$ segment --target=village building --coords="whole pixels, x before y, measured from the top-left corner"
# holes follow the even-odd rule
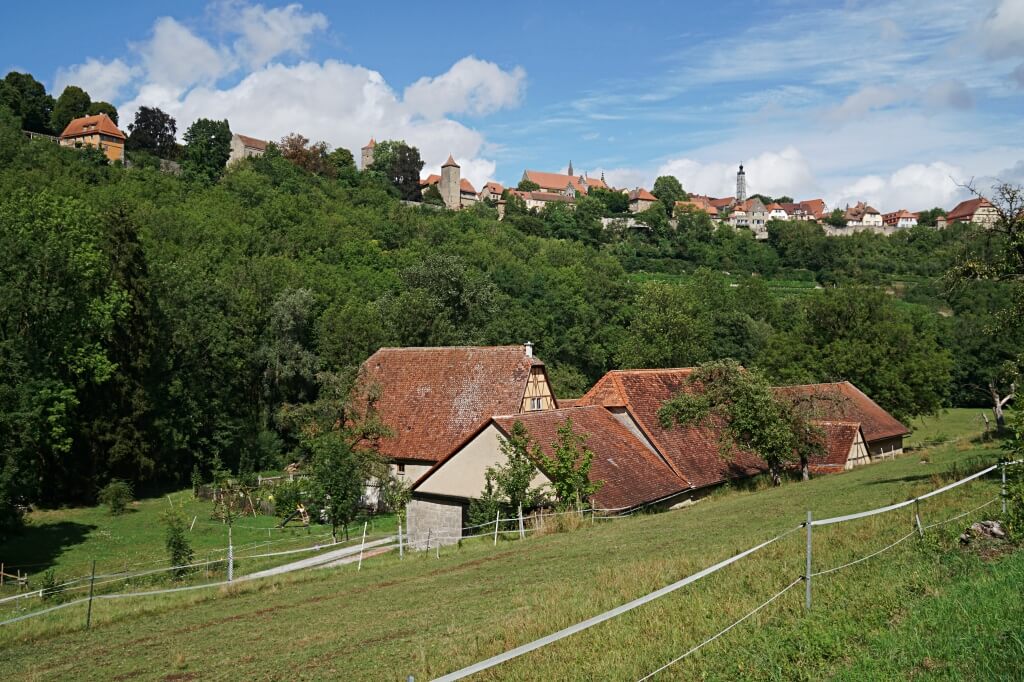
[[[713,220],[718,220],[720,216],[718,208],[712,202],[711,197],[696,195],[691,195],[690,199],[675,202],[673,213],[674,216],[678,217],[679,211],[703,211]]]
[[[918,224],[918,214],[909,212],[903,208],[898,211],[886,213],[882,215],[883,224],[889,227],[893,227],[899,229],[904,229],[913,227]]]
[[[550,203],[564,203],[574,207],[576,198],[563,193],[559,193],[543,191],[531,191],[509,190],[516,196],[523,200],[525,205],[528,210],[535,209],[540,210]]]
[[[507,465],[507,459],[500,449],[516,422],[521,422],[529,434],[532,442],[541,448],[544,456],[553,457],[559,429],[570,419],[574,432],[586,438],[585,447],[595,453],[591,462],[590,480],[601,484],[591,503],[597,508],[620,512],[651,505],[669,506],[689,490],[689,484],[675,473],[652,447],[601,405],[496,416],[479,426],[440,462],[416,482],[408,509],[408,530],[412,547],[424,547],[428,536],[443,544],[453,544],[459,540],[467,523],[466,513],[471,500],[483,496],[487,468]],[[538,458],[533,463],[538,469],[531,486],[550,491],[544,458]]]
[[[476,190],[468,180],[461,177],[461,169],[451,155],[442,167],[440,175],[432,174],[425,179],[420,180],[421,188],[425,190],[432,186],[436,186],[446,207],[451,210],[458,210],[476,203],[481,200]]]
[[[768,217],[769,220],[780,220],[785,221],[789,220],[789,215],[781,204],[774,202],[767,205]]]
[[[799,202],[785,203],[779,203],[782,210],[786,212],[790,220],[806,221],[811,222],[819,222],[824,218],[827,212],[827,207],[823,199],[813,199]]]
[[[413,483],[486,420],[497,414],[514,414],[556,408],[557,404],[548,381],[544,363],[533,355],[532,344],[519,345],[486,347],[382,348],[367,359],[361,367],[357,393],[360,401],[369,400],[382,423],[392,431],[392,435],[380,439],[375,445],[377,452],[391,462],[393,474]]]
[[[858,423],[862,431],[869,457],[874,458],[894,456],[903,453],[903,439],[911,431],[850,382],[843,382],[789,386],[775,388],[778,395],[805,402],[816,419]]]
[[[759,198],[755,197],[735,204],[729,216],[729,224],[736,228],[745,228],[753,232],[755,239],[764,240],[768,238],[767,223],[769,219],[769,210]]]
[[[945,216],[946,224],[961,223],[974,223],[988,228],[994,225],[998,220],[998,212],[988,199],[978,197],[961,202]]]
[[[504,192],[504,187],[498,182],[491,181],[486,183],[479,194],[479,200],[495,202],[501,200]]]
[[[629,211],[633,213],[639,213],[649,209],[658,201],[657,197],[645,189],[641,188],[636,188],[628,193],[629,207]]]
[[[847,227],[881,228],[883,225],[883,220],[881,214],[871,206],[860,200],[855,206],[851,207],[847,206],[844,216]]]
[[[532,182],[538,185],[540,191],[552,193],[562,193],[575,199],[578,194],[586,195],[591,188],[609,189],[603,178],[592,178],[583,174],[578,176],[574,174],[571,160],[566,174],[545,172],[529,170],[525,170],[522,177],[522,181]]]
[[[372,166],[374,159],[374,152],[376,144],[375,139],[371,137],[367,145],[361,148],[361,169],[364,170]]]
[[[229,158],[227,164],[243,159],[254,157],[259,157],[264,155],[268,145],[267,141],[244,135],[237,133],[232,133]]]
[[[60,145],[72,147],[90,146],[101,150],[110,162],[124,161],[124,151],[126,136],[106,113],[82,117],[71,120],[58,138]]]

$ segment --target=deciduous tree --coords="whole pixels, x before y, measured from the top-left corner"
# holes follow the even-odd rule
[[[217,181],[223,174],[230,155],[231,131],[227,120],[218,121],[200,118],[189,127],[184,136],[185,144],[184,160],[182,166],[184,176],[191,180],[207,184]]]
[[[92,102],[87,92],[78,86],[68,85],[55,102],[51,117],[51,128],[58,134],[63,131],[71,120],[87,115]]]

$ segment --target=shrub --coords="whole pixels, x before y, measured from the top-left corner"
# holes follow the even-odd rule
[[[133,490],[130,484],[124,480],[115,479],[102,488],[99,494],[99,498],[100,502],[107,505],[112,515],[119,515],[124,513],[133,499]]]
[[[57,589],[58,582],[55,573],[54,569],[51,568],[43,573],[40,582],[40,595],[43,600],[49,600],[55,598],[59,593]]]
[[[166,527],[165,536],[165,544],[171,565],[177,567],[173,572],[174,577],[181,578],[192,570],[185,565],[193,563],[194,553],[187,536],[187,519],[180,510],[172,510],[165,513],[162,517]]]
[[[302,503],[308,498],[301,480],[294,480],[292,481],[282,481],[273,487],[273,491],[272,495],[273,499],[275,515],[282,519],[286,518],[295,511],[298,504]]]

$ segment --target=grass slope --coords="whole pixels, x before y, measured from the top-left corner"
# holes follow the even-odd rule
[[[165,546],[165,527],[160,517],[172,505],[183,510],[195,524],[188,536],[198,562],[225,558],[228,541],[226,525],[211,519],[212,502],[194,499],[190,489],[159,497],[135,501],[126,513],[113,517],[104,506],[32,511],[28,518],[26,531],[0,546],[0,560],[5,561],[5,571],[12,574],[16,568],[30,574],[30,584],[37,585],[43,572],[52,568],[58,581],[89,575],[92,560],[96,561],[98,574],[126,570],[141,570],[168,565],[168,558]],[[274,552],[309,546],[330,540],[330,528],[323,526],[275,528],[281,520],[270,516],[246,516],[236,520],[232,531],[236,555]],[[396,522],[393,516],[374,518],[368,537],[376,537],[396,531]],[[287,557],[239,562],[238,573],[257,570],[301,557]],[[5,585],[0,597],[16,593],[9,585]],[[350,528],[350,533],[361,534],[361,523],[358,531]]]
[[[758,493],[721,493],[680,511],[601,523],[575,531],[511,542],[468,541],[464,546],[405,558],[387,555],[367,561],[359,573],[351,566],[279,578],[218,592],[96,603],[92,631],[83,631],[84,608],[77,606],[0,632],[0,674],[16,679],[396,679],[428,679],[532,640],[657,589],[798,524],[810,508],[818,518],[888,504],[931,489],[949,479],[949,469],[965,470],[996,459],[998,450],[957,445],[931,451],[925,464],[916,455]],[[1003,570],[957,548],[956,537],[966,520],[933,530],[865,563],[814,581],[814,609],[804,613],[802,585],[704,650],[664,673],[662,679],[817,679],[855,675],[863,659],[879,656],[887,634],[951,585],[966,585]],[[636,679],[717,632],[803,572],[804,535],[798,531],[742,562],[630,613],[477,676],[481,679],[547,680]],[[815,570],[833,566],[878,549],[911,530],[911,514],[901,511],[814,531]],[[995,482],[983,480],[921,504],[925,523],[938,521],[991,499],[998,492]],[[973,655],[997,662],[1003,642],[978,642]],[[936,638],[933,658],[952,661],[951,642]],[[915,666],[912,653],[895,667],[906,674]]]

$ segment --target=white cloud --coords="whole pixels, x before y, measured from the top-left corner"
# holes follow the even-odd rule
[[[975,32],[975,37],[982,46],[986,55],[994,59],[1024,56],[1024,3],[1019,0],[1001,0],[981,24]]]
[[[140,57],[145,73],[146,83],[183,89],[198,83],[213,82],[234,70],[234,58],[227,48],[214,46],[171,17],[160,17],[154,24],[152,38],[134,46]]]
[[[701,162],[691,158],[672,159],[664,163],[657,171],[657,175],[674,175],[688,192],[716,196],[730,196],[735,193],[738,164],[743,162],[748,179],[747,194],[758,193],[775,196],[786,195],[802,198],[812,198],[807,194],[815,192],[817,185],[806,158],[794,147],[788,147],[779,152],[765,152],[746,160],[737,158],[736,163],[710,162]]]
[[[829,202],[829,206],[840,207],[863,200],[884,212],[904,208],[911,210],[919,210],[937,206],[950,208],[967,194],[960,184],[966,180],[962,169],[943,162],[935,162],[930,164],[912,164],[904,166],[888,176],[872,175],[863,177],[835,192]]]
[[[486,115],[502,109],[518,105],[525,87],[526,72],[518,66],[509,71],[505,71],[495,64],[469,56],[458,61],[446,73],[436,77],[423,77],[405,89],[403,97],[406,106],[411,112],[429,118],[439,118],[447,114],[467,113],[477,115]]]
[[[54,81],[53,92],[59,94],[69,85],[76,85],[86,90],[94,101],[112,101],[117,99],[140,71],[135,67],[130,67],[120,59],[113,59],[107,63],[90,57],[83,63],[58,69]]]
[[[184,131],[193,120],[200,117],[229,120],[232,130],[264,139],[276,140],[291,132],[299,132],[309,138],[348,148],[356,154],[372,134],[377,139],[403,139],[419,148],[425,164],[424,174],[438,167],[452,153],[462,166],[462,174],[476,185],[494,178],[495,162],[481,157],[485,146],[484,135],[454,120],[443,118],[423,119],[399,97],[379,72],[329,59],[325,63],[304,62],[291,66],[274,63],[252,73],[232,87],[198,86],[183,95],[157,85],[144,86],[135,99],[123,108],[130,112],[142,104],[159,106],[177,119],[179,131]]]
[[[230,3],[222,14],[222,23],[226,29],[239,32],[241,36],[234,44],[234,51],[241,62],[250,68],[257,68],[266,64],[274,58],[284,54],[303,55],[308,51],[308,37],[316,32],[326,30],[329,21],[321,12],[304,13],[300,4],[292,4],[282,7],[267,9],[261,5],[248,6]]]

